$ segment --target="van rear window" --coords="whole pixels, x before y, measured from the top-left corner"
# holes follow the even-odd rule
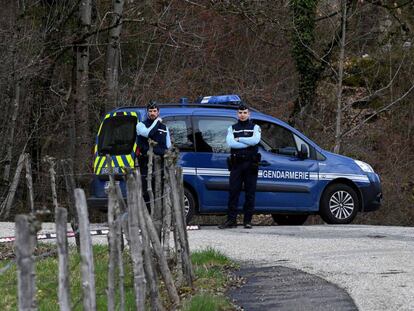
[[[106,119],[103,124],[101,131],[99,135],[98,144],[98,153],[102,155],[106,154],[115,155],[123,155],[132,152],[133,146],[135,142],[136,138],[136,128],[137,118],[134,116],[115,116]]]

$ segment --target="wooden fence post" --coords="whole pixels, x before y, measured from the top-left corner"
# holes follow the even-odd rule
[[[123,243],[122,224],[122,220],[120,215],[118,215],[118,217],[115,222],[115,227],[117,243],[117,254],[118,258],[117,258],[119,274],[119,283],[120,307],[119,311],[124,311],[125,309],[125,296],[124,283],[124,279],[125,273],[124,275],[123,256],[123,250],[121,240]]]
[[[33,255],[36,244],[36,230],[33,230],[30,223],[29,216],[25,215],[18,215],[15,220],[16,232],[16,237],[15,246],[18,275],[18,305],[20,311],[32,311],[37,310],[36,293],[35,268],[35,260]]]
[[[71,311],[70,300],[69,271],[68,251],[67,230],[67,210],[64,208],[56,206],[55,211],[55,219],[57,239],[57,243],[59,262],[59,295],[58,293],[60,310],[63,311]]]
[[[148,230],[144,215],[143,210],[147,208],[144,201],[140,199],[142,199],[142,189],[141,176],[138,172],[135,177],[135,182],[136,188],[134,193],[138,204],[138,218],[144,249],[144,267],[149,285],[150,290],[151,308],[153,311],[164,310],[159,297],[158,286],[156,271],[154,270]]]
[[[115,185],[111,182],[109,186],[108,193],[108,225],[109,229],[108,238],[109,248],[108,271],[108,277],[107,281],[108,287],[108,291],[107,295],[108,299],[108,311],[112,311],[115,310],[115,296],[116,276],[117,258],[118,260],[117,251],[118,247],[117,246],[116,231],[115,226],[116,210],[115,212],[117,202],[116,201]]]
[[[166,169],[164,164],[163,171],[163,177],[164,181],[163,186],[163,196],[164,194],[162,209],[163,218],[162,227],[163,251],[166,258],[170,258],[170,243],[171,221],[171,198],[170,200],[171,192],[170,187],[168,186]]]
[[[117,212],[117,201],[114,176],[113,174],[112,159],[109,155],[106,155],[106,160],[109,171],[109,177],[110,181],[108,191],[108,210],[107,214],[108,218],[108,225],[109,229],[108,238],[109,249],[108,270],[108,275],[107,282],[108,290],[107,294],[108,302],[107,306],[109,311],[115,311],[115,296],[116,276],[117,258],[118,260],[117,249],[117,241],[116,237],[117,235],[115,227],[115,220]]]
[[[177,187],[179,190],[180,206],[179,210],[183,225],[184,238],[185,248],[188,258],[189,265],[187,266],[186,267],[187,271],[192,281],[194,278],[194,274],[191,261],[190,255],[190,251],[188,239],[188,236],[186,220],[184,210],[185,210],[184,195],[183,173],[182,167],[177,167]]]
[[[151,217],[153,217],[154,209],[154,193],[152,187],[153,166],[154,153],[153,152],[153,147],[156,143],[153,140],[149,139],[148,141],[149,145],[149,149],[147,153],[148,157],[148,161],[147,174],[146,178],[147,180],[147,188],[148,196],[150,201],[149,203],[150,205]]]
[[[158,260],[159,267],[170,299],[173,304],[173,308],[178,307],[180,302],[179,298],[173,279],[170,269],[169,270],[167,259],[164,254],[155,226],[149,214],[147,209],[143,208],[142,210],[144,215],[144,219],[146,222],[150,239],[153,247],[154,252]],[[144,202],[141,203],[144,205]]]
[[[79,220],[77,210],[75,206],[75,202],[74,191],[76,187],[74,176],[72,161],[68,159],[69,160],[62,160],[61,163],[64,176],[65,180],[66,188],[68,195],[68,211],[72,229],[75,234],[75,239],[78,251],[80,251]]]
[[[119,185],[120,184],[116,184],[116,192],[119,204],[120,210],[121,216],[120,214],[121,220],[120,218],[121,224],[121,229],[125,235],[128,244],[130,244],[129,241],[130,241],[129,234],[128,217],[126,217],[127,215],[128,209],[123,197],[121,189]],[[123,248],[123,238],[121,246],[122,244],[122,250]]]
[[[136,309],[140,311],[145,310],[146,282],[144,271],[143,254],[143,246],[140,237],[138,218],[138,204],[137,197],[135,194],[136,184],[133,176],[131,173],[127,178],[128,213],[129,241],[130,253],[133,266],[134,283],[135,299]]]
[[[84,310],[95,311],[96,309],[95,281],[94,276],[94,266],[92,244],[90,232],[89,219],[85,194],[83,190],[78,188],[74,191],[75,197],[75,201],[78,217],[79,215],[80,251],[82,261],[81,266],[83,294],[83,300]]]
[[[154,210],[152,214],[152,217],[157,234],[159,239],[161,239],[162,220],[163,216],[162,201],[163,192],[162,181],[162,169],[161,165],[162,165],[161,157],[157,155],[154,155],[154,189],[156,197],[154,204]]]
[[[4,218],[8,218],[10,211],[14,198],[18,185],[20,178],[21,172],[23,168],[25,162],[26,154],[22,153],[19,157],[14,177],[13,179],[7,195],[5,199],[2,203],[0,207],[0,216],[4,216]]]
[[[173,204],[174,218],[178,233],[177,238],[181,248],[182,268],[187,285],[191,287],[193,280],[193,275],[192,268],[188,246],[188,243],[186,239],[186,228],[185,223],[183,220],[183,214],[182,209],[183,207],[181,203],[182,198],[180,198],[181,193],[179,183],[177,178],[175,174],[175,164],[177,159],[177,155],[171,152],[165,157],[168,158],[167,164],[168,176],[172,193]]]

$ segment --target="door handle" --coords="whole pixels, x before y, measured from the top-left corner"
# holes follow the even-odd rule
[[[265,160],[262,160],[264,161],[260,161],[259,164],[258,162],[259,166],[269,166],[272,164]]]

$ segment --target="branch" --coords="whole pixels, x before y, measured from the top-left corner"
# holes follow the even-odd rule
[[[404,62],[406,55],[406,53],[404,53],[403,58],[400,63],[395,73],[387,85],[382,88],[381,88],[366,96],[357,100],[353,101],[345,106],[343,109],[344,110],[356,102],[363,101],[368,101],[370,100],[377,95],[378,95],[383,91],[389,88],[393,83],[400,71]]]
[[[385,111],[406,97],[414,88],[414,83],[408,90],[407,92],[397,99],[389,104],[378,110],[373,114],[354,127],[347,131],[342,134],[341,133],[341,138],[356,130],[357,129],[374,117],[384,111]]]

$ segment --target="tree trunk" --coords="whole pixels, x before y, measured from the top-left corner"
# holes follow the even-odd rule
[[[122,28],[122,16],[123,12],[124,0],[113,0],[113,16],[111,24],[111,28],[109,31],[109,39],[107,47],[106,60],[106,78],[107,98],[105,110],[107,111],[112,109],[115,106],[117,106],[118,98],[118,73],[119,69],[120,49],[120,36]]]
[[[12,156],[14,138],[16,122],[17,117],[20,103],[20,81],[16,81],[15,86],[15,95],[14,99],[12,117],[10,127],[9,135],[7,135],[7,141],[6,146],[7,149],[5,163],[3,179],[6,184],[9,182],[10,175],[10,171]]]
[[[75,153],[76,172],[80,172],[83,173],[87,171],[87,167],[90,162],[90,158],[89,123],[88,98],[89,78],[88,79],[89,69],[89,36],[76,46],[76,62],[77,66],[76,71],[76,88],[75,105],[76,127],[76,149]],[[81,0],[80,5],[80,21],[81,35],[87,33],[91,27],[91,0]]]
[[[51,158],[52,157],[47,157],[46,160],[49,164],[50,166],[49,171],[51,183],[52,196],[52,200],[55,211],[55,217],[57,217],[56,215],[58,207],[57,195],[56,186],[56,173],[55,168],[56,162],[55,164],[55,159]]]
[[[335,141],[334,152],[339,154],[341,145],[342,137],[341,121],[342,117],[342,92],[343,76],[344,60],[346,37],[346,32],[347,10],[347,4],[346,0],[342,0],[342,32],[340,44],[339,66],[338,75],[337,103],[336,123],[335,134]]]
[[[26,179],[28,195],[28,202],[29,208],[31,213],[34,213],[34,197],[33,184],[32,171],[30,155],[28,154],[27,153],[25,160]]]
[[[289,2],[290,7],[293,15],[292,54],[299,77],[298,86],[298,96],[295,102],[294,109],[291,116],[292,122],[299,121],[302,128],[305,121],[305,115],[307,111],[311,110],[315,100],[317,84],[319,77],[317,64],[314,63],[312,53],[310,49],[314,41],[315,16],[318,0],[294,0]]]
[[[14,177],[7,195],[6,196],[0,207],[0,216],[4,216],[4,219],[7,219],[9,215],[10,211],[19,182],[20,178],[21,172],[23,168],[27,154],[22,153],[19,158],[16,169]]]

